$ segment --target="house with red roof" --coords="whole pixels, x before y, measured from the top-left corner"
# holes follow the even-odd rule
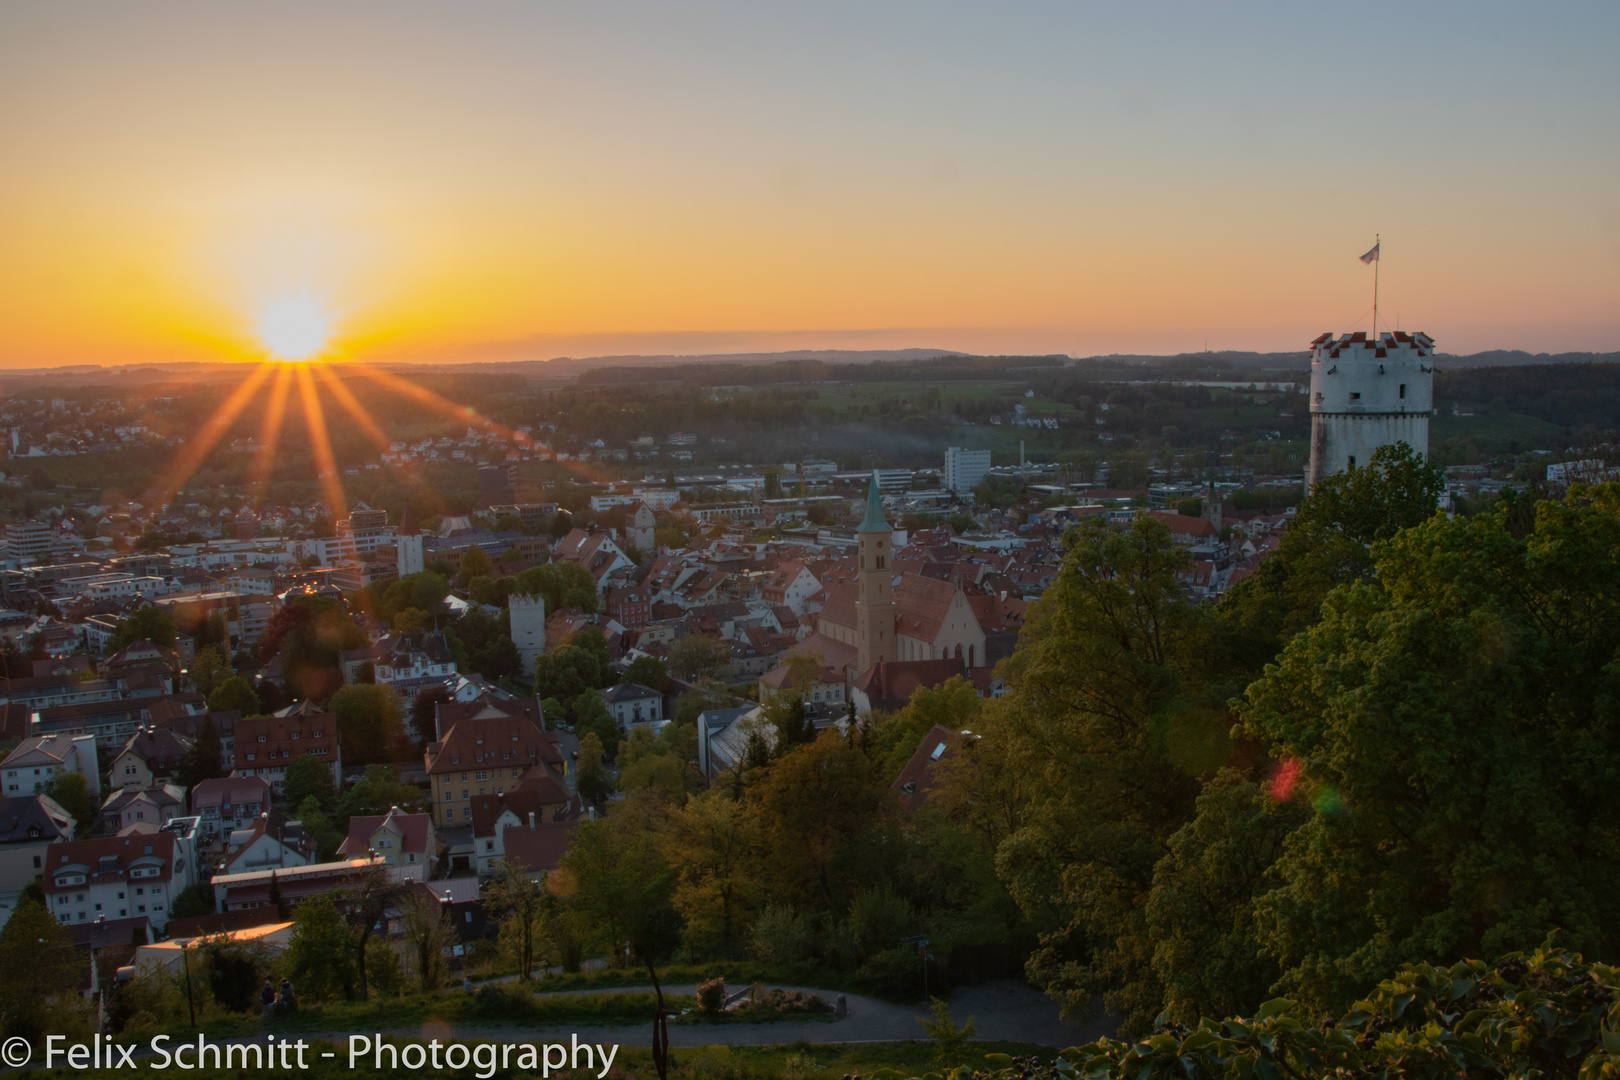
[[[396,805],[385,815],[354,816],[350,821],[348,834],[336,853],[342,858],[361,858],[373,854],[389,866],[421,864],[430,870],[439,853],[439,844],[430,814],[402,812]]]

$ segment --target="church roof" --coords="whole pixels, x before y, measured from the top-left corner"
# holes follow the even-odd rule
[[[871,478],[864,517],[857,531],[862,532],[890,532],[891,528],[884,517],[877,474],[874,470]]]

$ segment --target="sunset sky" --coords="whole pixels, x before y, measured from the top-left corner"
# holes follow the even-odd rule
[[[0,0],[0,366],[260,358],[254,325],[274,304],[316,304],[332,318],[338,358],[449,360],[816,347],[1089,353],[1298,348],[1319,331],[1368,328],[1373,272],[1355,258],[1383,234],[1382,313],[1389,325],[1429,330],[1444,349],[1620,350],[1620,3],[1585,4],[847,3],[277,2],[257,4]]]

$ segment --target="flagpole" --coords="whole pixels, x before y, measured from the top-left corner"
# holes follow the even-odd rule
[[[1381,263],[1381,234],[1375,233],[1375,250],[1377,254],[1374,260],[1375,268],[1375,289],[1373,315],[1374,325],[1372,338],[1377,339],[1378,334],[1377,325],[1378,291],[1379,264]]]

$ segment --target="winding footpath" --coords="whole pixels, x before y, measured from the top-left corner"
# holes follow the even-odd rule
[[[918,1040],[927,1037],[919,1021],[930,1016],[925,1006],[903,1006],[860,995],[846,994],[847,1015],[834,1020],[812,1019],[766,1023],[690,1024],[672,1023],[668,1030],[673,1047],[829,1044]],[[1114,1034],[1118,1019],[1103,1018],[1081,1029],[1062,1021],[1057,1003],[1017,981],[1005,980],[955,990],[949,999],[954,1019],[959,1026],[974,1017],[976,1040],[1020,1042],[1062,1048]],[[650,1021],[630,1024],[572,1026],[568,1022],[534,1026],[468,1026],[433,1020],[412,1028],[385,1028],[355,1033],[467,1041],[534,1042],[549,1038],[576,1036],[580,1042],[644,1046],[650,1038]],[[672,1007],[681,1008],[694,1001],[695,983],[664,986],[665,997]],[[554,992],[558,994],[652,993],[652,986]],[[351,1032],[297,1033],[304,1039],[343,1042]],[[768,984],[769,989],[801,989],[835,1001],[838,995],[825,990]],[[222,1044],[250,1041],[226,1038]]]

